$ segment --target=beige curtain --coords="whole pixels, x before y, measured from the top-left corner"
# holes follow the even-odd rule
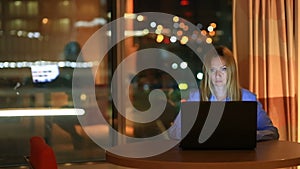
[[[273,122],[279,128],[280,140],[297,141],[298,113],[298,93],[299,77],[298,79],[299,55],[299,15],[298,11],[300,10],[297,0],[233,0],[233,49],[239,68],[239,73],[242,87],[248,88],[252,92],[256,93]]]

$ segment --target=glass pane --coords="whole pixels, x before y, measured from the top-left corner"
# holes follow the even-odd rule
[[[13,2],[9,2],[8,6],[9,14],[12,16],[19,16],[23,14],[24,14],[25,10],[25,2],[19,1],[11,1]]]
[[[69,0],[35,1],[1,0],[0,4],[2,8],[0,38],[0,119],[1,145],[0,166],[17,165],[25,163],[23,156],[29,154],[29,140],[31,136],[38,135],[44,137],[48,144],[54,149],[58,163],[93,161],[105,160],[104,150],[96,142],[109,145],[119,140],[108,140],[107,136],[111,134],[108,125],[99,125],[97,113],[100,109],[101,116],[119,132],[131,137],[140,138],[152,137],[165,131],[172,123],[180,108],[180,102],[188,98],[187,88],[196,86],[190,86],[185,81],[177,83],[172,75],[160,68],[169,68],[179,76],[184,77],[186,67],[190,68],[194,76],[200,81],[202,63],[192,50],[186,46],[184,40],[175,42],[169,37],[163,37],[155,32],[150,33],[146,31],[151,28],[151,23],[141,29],[132,22],[143,19],[134,13],[149,11],[163,12],[181,17],[191,22],[201,29],[198,33],[208,34],[214,44],[223,44],[231,47],[231,11],[230,0],[223,2],[216,0],[212,1],[192,0],[184,1],[136,0],[117,1],[95,0]],[[145,123],[134,122],[126,116],[122,118],[114,106],[111,91],[117,89],[112,86],[112,76],[123,61],[133,56],[138,56],[127,63],[129,67],[128,74],[117,81],[122,85],[128,85],[128,88],[117,88],[118,98],[124,106],[121,112],[125,110],[134,114],[136,110],[143,111],[149,109],[149,93],[156,89],[161,89],[168,101],[164,114],[151,122]],[[93,34],[112,20],[125,16],[127,25],[118,29],[126,38],[119,42],[108,51],[100,62],[97,56],[101,53],[100,49],[106,49],[115,37],[111,30],[107,31],[108,40],[99,39],[92,45],[96,51],[91,53],[80,51],[89,47],[90,38]],[[143,54],[138,52],[149,48],[161,49],[156,55],[140,59]],[[151,68],[137,72],[141,65],[155,63],[160,69]],[[207,29],[211,23],[217,23],[217,28],[215,32],[210,34]],[[85,111],[79,116],[74,115],[74,111],[68,112],[77,108]],[[180,57],[183,61],[175,62],[170,58],[172,54]],[[175,32],[179,35],[183,32]]]
[[[26,29],[26,21],[21,19],[13,19],[15,20],[11,20],[8,25],[6,29],[13,30],[22,30]]]
[[[102,61],[101,67],[93,63],[98,58],[90,59],[82,53],[81,49],[92,34],[103,26],[107,21],[107,14],[102,12],[107,10],[107,1],[79,1],[75,0],[65,1],[16,1],[6,0],[1,2],[1,6],[6,9],[1,14],[1,23],[4,27],[0,37],[0,88],[1,86],[0,97],[1,144],[0,167],[25,164],[24,155],[29,155],[30,146],[29,141],[30,137],[37,135],[42,136],[53,149],[57,158],[57,163],[93,161],[100,161],[105,159],[104,150],[97,145],[87,134],[84,129],[97,133],[97,126],[91,124],[87,126],[82,126],[78,118],[82,116],[92,116],[88,119],[93,119],[92,113],[100,107],[110,122],[111,112],[108,93],[108,70],[108,59]],[[97,74],[93,83],[85,84],[93,78],[92,69],[96,69],[102,73]],[[74,86],[73,81],[87,77],[82,86]],[[90,22],[98,18],[106,22],[92,24]],[[102,135],[107,135],[108,131],[104,127]],[[89,89],[83,88],[87,86],[94,89],[92,94]],[[73,75],[74,70],[78,70],[79,74]],[[82,113],[77,116],[75,109]],[[79,18],[79,16],[89,16],[89,18]],[[97,100],[96,104],[91,100]],[[77,92],[80,87],[81,93]],[[89,6],[88,10],[81,8],[85,8]],[[89,11],[93,11],[92,15]]]
[[[68,0],[64,0],[57,3],[58,7],[57,7],[59,11],[58,11],[60,15],[65,16],[63,15],[67,16],[70,15],[68,11],[73,10],[71,9],[75,7],[74,4],[73,4]]]
[[[37,16],[39,11],[38,2],[36,1],[31,1],[27,2],[27,14],[30,16]]]
[[[53,23],[52,28],[53,32],[55,32],[59,33],[59,32],[63,33],[67,33],[70,29],[71,23],[69,18],[62,18],[58,20],[54,20]]]
[[[129,37],[119,43],[122,52],[118,56],[119,61],[116,70],[120,67],[123,76],[121,80],[117,81],[118,85],[123,87],[116,87],[115,90],[118,94],[114,104],[119,101],[120,107],[117,113],[118,118],[118,131],[129,136],[124,139],[120,139],[121,144],[139,140],[130,138],[156,139],[151,137],[160,135],[168,129],[172,124],[180,108],[180,103],[189,98],[189,92],[197,87],[202,78],[202,62],[198,55],[202,49],[197,47],[197,50],[193,51],[187,44],[188,40],[200,47],[201,39],[197,39],[198,36],[206,37],[204,43],[208,45],[225,45],[231,48],[231,1],[193,1],[195,0],[173,2],[173,1],[146,0],[144,1],[134,1],[134,13],[125,13],[125,24],[126,22],[125,32],[128,36],[134,34],[133,39]],[[146,122],[137,118],[150,109],[151,106],[150,101],[151,93],[157,89],[161,90],[167,100],[166,106],[158,117]],[[153,18],[141,15],[137,15],[138,12],[161,12],[182,18],[186,20],[168,18],[170,22],[174,22],[174,24],[164,24],[165,19],[162,14]],[[188,73],[186,67],[190,68],[196,83],[192,83],[189,81],[183,80]],[[189,28],[187,22],[198,28],[195,32],[189,32]],[[153,50],[159,49],[151,55],[143,52],[147,49]],[[155,68],[140,69],[142,66],[155,65]],[[172,55],[179,57],[181,61],[174,62]],[[130,25],[135,28],[135,32],[130,32]],[[132,56],[137,58],[126,62]],[[153,106],[157,106],[161,103],[157,101]],[[174,75],[181,80],[176,81]],[[128,92],[126,84],[129,83]],[[122,68],[122,64],[128,65]],[[119,125],[122,120],[125,122]],[[121,118],[120,113],[123,115]]]

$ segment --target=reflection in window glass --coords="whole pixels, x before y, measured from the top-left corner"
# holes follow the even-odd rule
[[[38,11],[39,13],[38,8],[38,2],[36,1],[30,1],[28,2],[27,3],[27,14],[30,16],[34,16],[38,15]]]
[[[26,29],[26,21],[21,19],[13,19],[15,20],[11,20],[8,25],[7,29],[10,30],[22,30]]]
[[[69,19],[67,18],[61,18],[63,19],[54,20],[52,27],[53,31],[56,32],[66,32],[70,31],[70,27],[71,23]]]
[[[189,97],[186,92],[181,96],[180,90],[185,90],[188,86],[184,83],[176,84],[170,75],[158,70],[145,70],[134,76],[130,84],[132,104],[138,109],[143,111],[149,108],[148,95],[151,90],[162,88],[168,99],[168,109],[157,121],[144,125],[127,121],[123,123],[113,113],[110,82],[115,62],[119,61],[136,51],[149,48],[161,48],[182,57],[184,64],[169,62],[166,53],[160,53],[165,60],[160,64],[171,67],[178,73],[184,75],[184,69],[188,65],[196,76],[202,70],[199,61],[195,59],[194,54],[184,45],[188,39],[183,38],[182,42],[172,43],[173,39],[169,39],[146,33],[141,37],[141,32],[148,32],[143,29],[139,31],[137,37],[129,37],[117,45],[121,49],[116,51],[116,55],[107,54],[98,67],[92,67],[96,72],[94,78],[95,91],[91,93],[84,91],[73,96],[72,90],[79,86],[72,86],[74,66],[79,57],[84,63],[91,56],[79,55],[81,48],[94,33],[118,14],[122,15],[124,9],[129,9],[134,12],[158,11],[173,14],[177,14],[197,24],[201,21],[204,30],[212,20],[218,24],[217,30],[224,30],[223,37],[231,38],[225,34],[229,32],[222,28],[223,22],[231,23],[223,18],[217,19],[209,17],[216,9],[211,8],[225,5],[221,3],[212,4],[214,1],[208,1],[209,5],[202,5],[200,0],[189,0],[193,5],[182,7],[178,1],[170,1],[150,0],[136,1],[128,0],[132,5],[128,7],[121,6],[121,1],[115,1],[120,9],[115,9],[112,1],[102,0],[57,0],[53,1],[33,0],[0,0],[1,22],[4,36],[0,36],[0,115],[7,109],[17,109],[50,110],[57,107],[63,114],[66,109],[75,107],[73,98],[77,98],[82,106],[86,106],[86,112],[94,112],[101,107],[101,112],[110,124],[118,124],[119,129],[125,125],[125,131],[128,136],[141,137],[139,138],[154,136],[160,133],[169,127],[178,112],[180,99]],[[24,164],[23,156],[29,154],[28,139],[34,135],[41,135],[54,150],[58,163],[97,161],[105,160],[105,151],[93,142],[79,123],[77,117],[72,115],[52,116],[41,115],[37,116],[22,116],[14,117],[11,113],[9,117],[0,117],[0,167],[5,166]],[[85,128],[93,134],[100,134],[102,140],[109,132],[106,126],[99,126],[92,113],[87,113],[93,123]],[[90,76],[91,67],[85,68],[81,67],[79,76],[84,77]],[[134,69],[141,61],[137,59],[132,65]],[[92,97],[96,97],[97,105],[91,104]],[[101,41],[98,45],[106,45],[110,43]],[[135,35],[130,32],[125,32],[126,35]],[[154,60],[149,57],[146,63]],[[224,14],[219,16],[228,16]]]
[[[26,5],[25,3],[27,2],[17,1],[12,1],[10,2],[9,3],[9,14],[12,16],[20,16],[25,14],[25,9],[26,11],[25,5]]]
[[[58,12],[62,15],[66,15],[64,16],[70,15],[70,11],[72,10],[72,6],[73,4],[68,0],[62,0],[64,1],[60,1],[57,6]]]
[[[30,31],[38,30],[39,23],[36,22],[31,20],[17,19],[13,19],[15,20],[11,20],[8,24],[6,29],[11,30],[22,30],[26,32],[25,30]]]
[[[5,27],[1,33],[0,40],[0,85],[1,89],[0,94],[0,133],[2,133],[0,137],[0,167],[24,164],[24,155],[29,155],[29,137],[36,135],[42,136],[55,152],[58,163],[96,161],[101,161],[105,159],[104,150],[94,143],[85,132],[80,124],[76,115],[65,115],[67,109],[71,109],[75,108],[73,100],[72,89],[73,72],[75,67],[81,70],[79,75],[85,77],[90,75],[91,66],[84,56],[79,56],[80,51],[85,42],[102,25],[90,25],[82,27],[76,27],[71,21],[76,21],[78,16],[85,15],[75,10],[70,9],[76,6],[80,8],[82,4],[88,3],[84,0],[70,0],[44,1],[28,0],[24,1],[16,0],[1,0],[2,10],[5,9],[1,14],[1,24]],[[99,104],[103,105],[109,121],[110,115],[107,83],[99,84],[98,82],[95,86],[97,92],[97,98],[100,98]],[[94,13],[91,15],[92,20],[99,17],[106,18],[105,12],[101,16],[99,11],[107,11],[106,6],[100,6],[98,1],[89,1],[91,9]],[[91,112],[98,108],[94,106],[89,106],[92,94],[86,92],[82,92],[75,96],[89,109],[84,111]],[[31,113],[39,110],[40,115],[18,116],[12,111],[6,111],[7,109],[22,110],[23,114],[27,109]],[[80,60],[89,66],[76,67],[76,58],[84,57]],[[51,109],[59,109],[60,116],[54,115],[46,115],[46,113],[53,113]],[[103,74],[107,74],[108,68],[104,67],[101,71]],[[96,126],[92,125],[87,127],[91,130],[95,130]],[[82,20],[87,23],[90,20]],[[104,65],[107,65],[107,59]]]

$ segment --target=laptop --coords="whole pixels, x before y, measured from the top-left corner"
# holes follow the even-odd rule
[[[181,126],[182,124],[181,131],[183,138],[179,144],[179,147],[183,149],[231,149],[254,149],[256,146],[257,115],[257,101],[240,101],[218,102],[201,101],[199,102],[183,102],[181,106]],[[194,115],[190,112],[197,111],[199,112]]]

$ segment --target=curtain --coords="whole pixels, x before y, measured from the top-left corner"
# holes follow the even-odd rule
[[[233,50],[239,69],[239,76],[242,87],[247,88],[256,94],[275,125],[279,130],[280,140],[298,141],[298,129],[298,111],[299,99],[298,92],[299,80],[298,75],[299,59],[299,15],[298,11],[300,10],[297,0],[233,0]]]

